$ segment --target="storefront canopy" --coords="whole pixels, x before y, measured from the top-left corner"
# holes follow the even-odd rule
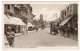
[[[8,15],[4,15],[4,24],[9,24],[20,25],[25,25],[25,24],[21,19],[16,17],[12,17]]]
[[[33,26],[29,21],[27,25],[29,28],[29,26]]]
[[[59,19],[58,18],[52,21],[53,22],[59,22]]]
[[[66,23],[71,17],[68,18],[63,20],[59,26],[63,26],[65,23],[66,25]]]
[[[4,15],[4,24],[13,24],[13,22],[6,16],[8,15]]]
[[[14,17],[10,17],[10,19],[14,24],[15,25],[25,25],[25,24],[20,18]]]

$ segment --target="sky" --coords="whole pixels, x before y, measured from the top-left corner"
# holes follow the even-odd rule
[[[31,4],[33,11],[32,11],[34,15],[36,15],[34,19],[39,19],[40,18],[40,14],[43,14],[43,20],[50,21],[52,21],[60,17],[60,14],[61,10],[65,9],[67,4]],[[57,17],[53,15],[56,14],[57,14]]]

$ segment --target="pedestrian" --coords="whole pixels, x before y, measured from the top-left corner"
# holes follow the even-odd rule
[[[36,33],[38,30],[38,24],[36,27]]]
[[[70,33],[70,27],[69,23],[67,29],[68,38],[71,36],[69,35]]]
[[[12,46],[13,48],[14,43],[13,45],[14,42],[14,40],[15,34],[14,29],[12,29],[9,25],[6,36],[9,44],[11,48]]]

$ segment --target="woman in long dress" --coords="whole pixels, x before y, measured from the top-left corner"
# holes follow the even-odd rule
[[[14,43],[14,39],[15,35],[14,28],[13,30],[10,26],[7,31],[6,37],[7,37],[8,42],[11,48],[12,46],[13,48]]]

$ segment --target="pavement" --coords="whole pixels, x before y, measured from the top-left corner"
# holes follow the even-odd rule
[[[61,46],[78,46],[78,41],[73,40],[69,38],[66,38],[62,36],[59,35],[61,34],[55,35],[51,35],[49,32],[49,28],[45,28],[47,29],[41,30],[39,29],[36,33],[36,31],[23,35],[15,37],[14,43],[14,47],[48,47]]]
[[[16,33],[15,36],[19,36],[23,34],[22,33]]]
[[[16,33],[15,36],[17,36],[24,35],[22,33]],[[34,31],[28,31],[28,35],[30,33],[36,32]]]
[[[10,47],[8,42],[6,36],[4,36],[5,42],[5,47]],[[22,33],[17,33],[16,32],[15,37],[23,35]],[[28,35],[30,33],[36,32],[34,31],[28,31]]]

